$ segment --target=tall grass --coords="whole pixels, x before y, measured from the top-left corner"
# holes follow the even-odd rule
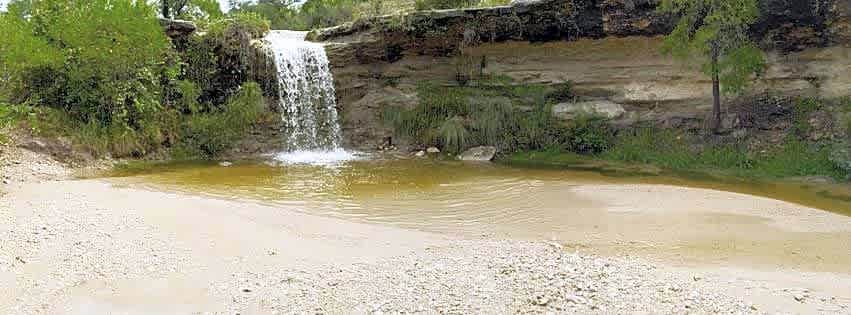
[[[516,85],[502,77],[480,79],[465,86],[444,86],[431,82],[422,83],[418,88],[420,99],[419,105],[409,110],[392,107],[384,108],[383,119],[387,125],[393,127],[397,136],[404,137],[424,146],[438,145],[448,152],[458,152],[469,146],[485,145],[494,146],[504,152],[560,147],[571,140],[564,138],[569,134],[565,125],[550,114],[550,107],[545,100],[548,88],[538,85]],[[519,104],[506,103],[506,99],[511,101]],[[525,105],[520,110],[516,105]]]
[[[826,176],[838,179],[844,179],[848,174],[829,159],[830,150],[826,147],[822,147],[791,138],[777,148],[763,153],[751,153],[743,143],[692,146],[697,141],[689,135],[679,135],[673,131],[648,128],[641,128],[620,135],[611,148],[598,156],[604,160],[654,165],[668,169],[682,171],[723,171],[745,176],[754,176],[774,178],[805,176]]]

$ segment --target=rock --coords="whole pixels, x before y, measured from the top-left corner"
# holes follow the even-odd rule
[[[532,304],[535,305],[542,306],[546,306],[550,301],[549,297],[548,297],[542,293],[537,293],[539,294],[535,294],[534,298],[532,300]]]
[[[492,146],[479,146],[467,150],[460,154],[458,158],[463,161],[491,161],[496,153],[496,148]]]
[[[598,116],[609,119],[621,118],[626,112],[622,105],[606,100],[600,100],[598,101],[591,101],[572,103],[561,103],[554,106],[552,108],[553,115],[559,117],[566,119],[572,119],[579,115],[587,115]]]
[[[10,183],[9,180],[5,179],[3,179],[2,182],[4,185],[8,185]]]
[[[438,148],[434,147],[430,147],[426,149],[427,153],[432,154],[440,153],[441,152]]]
[[[587,299],[577,295],[576,295],[569,294],[565,296],[565,300],[571,303],[578,304],[585,304],[587,303]]]
[[[47,149],[47,145],[42,141],[37,139],[33,139],[33,140],[27,142],[21,145],[20,146],[20,147],[36,152],[45,152]]]
[[[793,296],[796,301],[803,303],[805,300],[807,296],[804,294],[796,294]]]
[[[232,163],[228,161],[223,161],[219,163],[219,166],[225,167],[229,167],[232,166]]]
[[[417,152],[416,151],[415,156],[420,157],[424,157],[426,154],[426,152],[421,150]]]
[[[193,33],[197,29],[196,24],[190,21],[171,19],[167,19],[161,18],[160,23],[164,29],[167,36],[174,38],[182,37],[187,36]]]

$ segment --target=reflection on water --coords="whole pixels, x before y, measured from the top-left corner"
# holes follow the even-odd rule
[[[705,197],[706,191],[670,194],[660,193],[587,191],[596,184],[665,184],[717,189],[771,197],[847,214],[851,212],[851,202],[834,197],[847,195],[846,187],[807,187],[800,184],[704,181],[664,176],[608,176],[588,171],[517,168],[495,164],[466,164],[459,162],[420,160],[372,160],[352,160],[332,166],[299,164],[277,165],[266,162],[245,162],[226,167],[210,164],[171,164],[128,173],[118,181],[155,188],[199,193],[218,197],[252,199],[300,211],[355,220],[447,233],[492,234],[526,238],[555,238],[569,243],[573,246],[614,253],[645,253],[688,263],[705,262],[719,263],[735,260],[817,270],[845,270],[851,262],[851,228],[837,231],[795,231],[779,226],[771,219],[749,212],[731,213],[728,208],[741,207],[741,203],[729,203],[725,195]],[[743,209],[751,211],[774,211],[770,209]],[[689,211],[680,211],[678,207],[694,208]]]

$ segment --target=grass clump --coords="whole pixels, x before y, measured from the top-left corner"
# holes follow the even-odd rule
[[[589,134],[584,134],[586,138],[578,141],[570,139],[567,126],[551,115],[550,106],[543,100],[547,87],[535,85],[528,86],[516,85],[502,77],[478,79],[463,86],[445,86],[432,82],[422,83],[419,87],[420,103],[415,107],[408,110],[392,107],[386,108],[382,116],[386,124],[394,128],[397,136],[409,139],[418,144],[426,146],[437,146],[446,152],[457,153],[471,146],[485,145],[494,146],[503,152],[512,152],[522,150],[536,150],[561,147],[573,141],[579,146],[588,146],[588,150],[593,150],[598,139]]]
[[[744,144],[738,143],[731,144],[701,145],[693,145],[700,140],[688,135],[678,135],[672,131],[647,128],[640,128],[634,131],[620,135],[610,150],[598,155],[600,159],[610,161],[649,164],[676,171],[719,171],[741,176],[775,178],[813,176],[826,176],[836,179],[844,179],[848,173],[837,167],[829,158],[829,149],[791,138],[777,148],[762,153],[751,153]]]

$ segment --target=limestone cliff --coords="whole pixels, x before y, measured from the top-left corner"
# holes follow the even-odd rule
[[[412,106],[417,102],[416,83],[427,79],[453,84],[457,76],[459,58],[474,58],[482,73],[508,75],[519,84],[537,83],[550,84],[572,81],[581,101],[598,100],[623,106],[627,113],[618,119],[623,124],[644,120],[675,126],[684,122],[700,122],[709,109],[710,89],[706,77],[660,53],[661,36],[671,28],[671,17],[656,13],[657,0],[534,0],[516,2],[509,6],[491,8],[418,12],[402,17],[381,17],[317,31],[311,34],[312,40],[326,42],[334,73],[348,147],[372,146],[390,133],[380,122],[380,110],[387,105]],[[750,93],[769,91],[773,93],[833,97],[851,94],[851,28],[849,22],[851,7],[848,0],[761,0],[761,20],[752,29],[753,36],[768,52],[769,68]]]

